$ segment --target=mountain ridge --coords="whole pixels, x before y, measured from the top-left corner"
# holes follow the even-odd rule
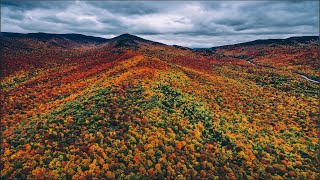
[[[151,43],[161,45],[168,45],[163,43],[162,43],[142,38],[138,36],[126,33],[120,35],[109,39],[100,37],[80,34],[72,33],[61,34],[51,33],[45,33],[41,32],[35,33],[26,33],[4,32],[0,32],[0,39],[5,37],[12,38],[31,38],[36,39],[42,41],[46,41],[55,38],[63,38],[73,40],[77,42],[81,42],[81,38],[85,43],[86,41],[100,44],[103,43],[116,42],[120,42],[115,47],[126,47],[131,45],[135,45],[136,41],[140,42]],[[178,45],[171,45],[177,48],[184,49],[192,49],[196,51],[212,50],[223,47],[240,46],[266,45],[275,44],[292,44],[297,42],[300,43],[304,43],[310,41],[314,41],[319,40],[319,36],[293,36],[288,38],[282,39],[281,38],[277,39],[259,39],[251,41],[248,41],[240,43],[217,46],[205,48],[192,48],[184,46]]]
[[[45,41],[56,38],[64,38],[73,40],[78,41],[81,39],[83,40],[87,40],[91,39],[92,41],[99,42],[105,42],[109,40],[104,38],[93,36],[89,36],[81,34],[70,33],[64,34],[46,33],[38,32],[40,33],[25,33],[27,34],[21,33],[3,32],[0,33],[0,38],[6,38],[4,37],[11,38],[29,38],[36,39],[41,41]]]

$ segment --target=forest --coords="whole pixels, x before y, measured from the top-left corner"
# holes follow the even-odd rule
[[[87,37],[49,36],[18,36],[9,34],[1,36],[2,67],[1,78],[1,158],[0,163],[1,179],[232,179],[318,179],[320,174],[318,129],[319,123],[319,36],[304,41],[303,37],[290,39],[290,43],[283,42],[241,44],[196,50],[153,42],[126,33],[110,40],[92,39]]]

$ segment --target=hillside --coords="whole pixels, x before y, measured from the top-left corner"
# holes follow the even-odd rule
[[[54,41],[69,42],[78,43],[78,45],[80,44],[103,43],[108,41],[107,39],[96,37],[91,36],[87,36],[80,34],[59,34],[39,33],[29,33],[27,34],[17,33],[1,32],[0,37],[2,40],[4,39],[8,41],[19,41],[24,42],[22,41],[32,40],[50,44]],[[62,46],[65,47],[70,47],[68,46]],[[25,43],[28,44],[28,43],[29,42]]]
[[[289,44],[274,39],[271,43],[252,43],[197,50],[176,46],[171,46],[147,40],[127,33],[111,39],[103,39],[79,35],[75,36],[42,34],[22,35],[1,35],[2,68],[1,87],[1,179],[93,179],[97,178],[118,179],[202,179],[317,179],[319,175],[319,144],[317,128],[319,123],[319,104],[318,100],[319,84],[306,79],[302,75],[316,81],[320,80],[319,61],[319,43],[315,37],[304,41],[292,37]],[[58,42],[51,47],[52,42]]]

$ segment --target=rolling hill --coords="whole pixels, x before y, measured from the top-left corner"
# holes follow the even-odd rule
[[[240,44],[204,49],[195,49],[168,45],[143,39],[127,33],[111,39],[106,39],[80,35],[32,33],[34,34],[1,33],[1,133],[1,179],[164,179],[315,179],[319,178],[319,142],[318,138],[319,92],[319,37],[296,37],[283,40],[262,40]]]

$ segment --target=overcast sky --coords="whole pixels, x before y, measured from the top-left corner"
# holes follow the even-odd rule
[[[174,44],[191,47],[209,47],[242,42],[258,39],[279,38],[286,38],[291,36],[314,35],[319,35],[319,1],[282,1],[278,0],[266,1],[178,1],[174,2],[170,1],[164,1],[160,2],[152,1],[77,1],[42,1],[38,0],[30,1],[1,0],[1,32],[19,32],[23,33],[36,32],[59,33],[77,33],[102,37],[109,38],[125,33],[133,34],[148,39],[172,45]]]

